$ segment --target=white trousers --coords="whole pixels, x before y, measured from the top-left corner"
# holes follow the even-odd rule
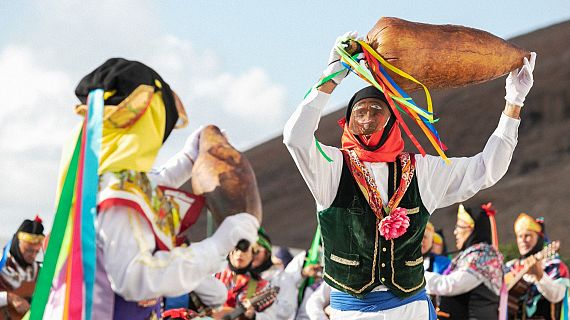
[[[375,312],[344,311],[332,309],[330,320],[354,320],[352,319],[364,320],[429,320],[429,307],[428,302],[424,300],[415,301],[399,307],[383,311]]]

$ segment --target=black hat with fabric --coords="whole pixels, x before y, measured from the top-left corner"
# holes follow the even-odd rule
[[[162,91],[162,98],[165,106],[166,116],[165,130],[163,140],[164,143],[176,125],[178,118],[178,114],[173,93],[169,86],[160,76],[156,71],[142,63],[137,61],[132,61],[121,58],[111,58],[83,78],[79,83],[75,90],[75,94],[83,104],[87,104],[87,98],[91,90],[98,89],[102,89],[106,91],[114,91],[114,94],[109,97],[105,100],[105,104],[113,105],[117,105],[127,97],[140,85],[148,85],[155,87],[155,92]]]
[[[34,220],[27,219],[22,222],[17,231],[13,236],[11,243],[10,249],[10,253],[14,258],[20,266],[25,267],[31,265],[27,262],[26,262],[21,253],[19,247],[20,241],[27,241],[33,243],[41,243],[45,237],[44,233],[44,227],[41,219],[37,215]]]

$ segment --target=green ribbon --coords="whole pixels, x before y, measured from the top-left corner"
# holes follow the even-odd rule
[[[43,265],[39,273],[31,305],[30,316],[30,320],[41,320],[43,316],[48,299],[61,249],[68,221],[68,218],[72,203],[76,178],[80,148],[83,133],[83,129],[77,140],[74,150],[73,155],[67,170],[54,221],[45,255]]]

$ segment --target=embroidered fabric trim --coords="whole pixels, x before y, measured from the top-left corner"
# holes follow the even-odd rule
[[[330,258],[331,260],[341,264],[352,266],[357,266],[361,263],[359,261],[347,259],[340,257],[331,253]]]
[[[405,265],[408,266],[412,267],[420,264],[423,263],[423,257],[421,257],[417,259],[412,261],[405,261]]]

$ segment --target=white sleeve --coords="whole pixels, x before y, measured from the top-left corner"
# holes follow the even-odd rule
[[[306,311],[309,319],[314,320],[324,320],[328,319],[328,317],[323,310],[330,304],[330,297],[331,287],[327,284],[324,281],[310,296],[307,301],[306,306]]]
[[[0,307],[2,307],[7,306],[8,302],[7,301],[7,291],[4,291],[0,292]]]
[[[203,280],[218,271],[222,261],[225,259],[225,255],[220,255],[213,239],[209,238],[186,247],[179,247],[169,251],[155,251],[155,242],[153,233],[150,227],[143,217],[130,208],[117,206],[98,213],[98,239],[101,243],[103,248],[103,263],[113,290],[127,300],[132,301],[137,301],[166,296],[178,296],[196,289]]]
[[[495,184],[507,171],[517,142],[520,120],[511,118],[502,113],[498,126],[487,142],[482,152],[472,157],[450,158],[451,164],[446,164],[440,157],[416,155],[416,173],[422,202],[430,213],[438,209],[469,199],[479,191]]]
[[[291,275],[291,280],[293,281],[296,288],[299,289],[304,279],[302,276],[302,271],[304,264],[306,255],[306,251],[303,250],[292,259],[285,269],[284,272]]]
[[[550,276],[544,273],[540,281],[535,282],[536,286],[539,291],[549,302],[553,303],[557,303],[563,300],[566,291],[566,286],[553,280]]]
[[[271,285],[280,287],[279,292],[273,304],[262,312],[256,313],[256,319],[260,320],[271,319],[277,319],[286,320],[293,317],[297,308],[297,289],[293,275],[282,271],[272,279]]]
[[[336,148],[324,145],[319,143],[320,148],[333,162],[329,162],[319,150],[317,144],[314,134],[318,127],[322,111],[328,100],[330,95],[314,89],[301,103],[285,125],[283,136],[283,140],[307,185],[316,201],[318,209],[326,208],[330,206],[336,195],[342,171],[343,156],[341,152]]]
[[[172,157],[164,164],[157,168],[153,168],[148,174],[151,180],[158,185],[170,187],[174,188],[178,188],[190,179],[192,170],[193,164],[189,157],[182,151],[180,151]]]
[[[201,302],[210,307],[217,307],[222,305],[226,302],[227,298],[227,289],[224,283],[212,276],[210,277],[206,277],[193,291],[200,299]]]
[[[483,282],[472,274],[466,271],[456,271],[446,275],[442,275],[432,272],[425,272],[426,284],[426,290],[428,294],[442,296],[456,296],[470,291],[474,289]]]

